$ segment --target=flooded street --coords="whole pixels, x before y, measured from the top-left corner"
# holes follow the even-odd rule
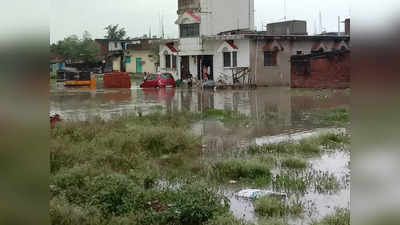
[[[90,120],[96,117],[100,117],[107,120],[124,114],[145,114],[157,111],[169,112],[179,111],[205,112],[209,110],[228,110],[239,113],[251,118],[251,122],[245,123],[225,123],[219,120],[211,118],[201,120],[192,124],[192,132],[202,137],[203,153],[202,160],[207,162],[233,158],[242,154],[242,149],[252,145],[262,145],[291,140],[297,141],[303,138],[312,136],[314,132],[320,132],[329,127],[336,127],[318,119],[319,113],[327,110],[349,108],[350,102],[350,96],[348,90],[293,90],[289,88],[269,87],[258,88],[253,90],[221,90],[173,89],[140,89],[135,82],[131,89],[103,89],[100,81],[97,90],[80,89],[67,89],[61,84],[52,84],[50,90],[50,113],[57,113],[65,120]],[[339,182],[340,187],[330,192],[322,192],[310,187],[302,194],[288,194],[288,199],[296,199],[305,205],[303,218],[286,218],[290,224],[308,224],[334,212],[336,208],[348,208],[350,200],[349,170],[350,154],[348,149],[327,149],[322,155],[311,159],[305,173],[329,174],[335,176]],[[231,202],[231,210],[235,216],[250,222],[258,222],[252,200],[235,197],[236,192],[253,186],[240,183],[233,187],[228,184],[222,185],[221,189]],[[271,190],[273,186],[265,186],[264,190]],[[346,132],[346,128],[340,127],[339,132]]]

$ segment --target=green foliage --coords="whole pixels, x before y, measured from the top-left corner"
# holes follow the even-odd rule
[[[271,171],[270,173],[271,166],[258,160],[253,159],[251,160],[244,160],[236,159],[234,160],[228,160],[217,162],[213,167],[213,172],[217,178],[221,180],[234,179],[249,179],[264,178],[269,181],[271,176]]]
[[[336,211],[334,215],[331,215],[324,218],[321,221],[312,223],[312,225],[350,225],[350,210],[348,209],[336,209]]]
[[[256,199],[254,203],[255,207],[255,210],[258,215],[262,217],[269,218],[269,223],[265,222],[260,224],[282,224],[280,222],[276,223],[273,218],[277,218],[289,215],[301,215],[304,211],[304,204],[300,201],[290,202],[286,199],[282,199],[277,196],[263,196],[263,197]]]
[[[283,191],[287,193],[296,192],[305,193],[307,189],[309,184],[305,178],[300,174],[292,172],[285,172],[275,176],[272,181],[273,188],[276,190]]]
[[[326,110],[322,110],[316,111],[312,113],[315,118],[316,119],[320,122],[327,125],[345,125],[349,123],[350,121],[350,114],[348,109],[344,108],[339,108],[341,109]]]
[[[50,79],[54,80],[55,78],[56,80],[57,74],[56,72],[50,72]]]
[[[223,214],[216,217],[212,220],[207,223],[206,225],[251,225],[242,220],[236,219],[233,215],[229,214]]]
[[[289,224],[282,219],[282,218],[273,217],[271,218],[264,218],[259,221],[258,225],[287,225]]]
[[[285,204],[279,197],[273,196],[264,196],[255,200],[255,211],[259,216],[268,217],[279,217],[284,216],[285,212]]]
[[[235,112],[231,110],[210,109],[209,109],[203,113],[203,117],[206,118],[216,118],[220,121],[226,124],[240,123],[244,122],[248,122],[249,118],[245,115],[238,112]]]
[[[297,157],[287,157],[282,160],[282,166],[286,168],[295,169],[305,169],[307,166],[307,161],[301,158]]]
[[[344,144],[350,144],[350,136],[346,134],[340,133],[339,134],[333,133],[328,133],[318,137],[318,140],[321,145],[327,148],[336,148],[341,145]]]
[[[105,29],[107,33],[106,32],[105,38],[111,40],[123,40],[125,38],[126,34],[125,28],[119,28],[119,24],[115,24],[117,25],[108,25]]]
[[[80,39],[77,35],[72,35],[68,37],[63,40],[51,45],[50,50],[51,53],[63,56],[66,60],[77,61],[82,60],[89,63],[98,62],[100,58],[101,54],[100,47],[94,40],[90,39],[90,35],[87,33],[85,33],[84,38]]]

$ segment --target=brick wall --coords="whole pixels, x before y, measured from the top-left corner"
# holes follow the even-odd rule
[[[296,66],[294,61],[291,64],[292,69],[291,72],[291,87],[294,88],[350,88],[350,73],[351,68],[350,63],[350,52],[344,52],[346,53],[324,55],[317,57],[309,57],[305,56],[305,59],[309,61],[309,68],[304,73],[304,70],[299,71]]]

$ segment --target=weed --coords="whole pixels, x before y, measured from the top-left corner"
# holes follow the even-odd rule
[[[321,145],[327,148],[336,148],[342,144],[350,144],[350,136],[342,133],[337,134],[335,133],[328,133],[318,137],[318,141],[320,144]]]
[[[207,223],[206,225],[251,225],[249,224],[243,220],[236,219],[232,214],[222,214],[224,215],[220,215],[215,218]]]
[[[213,172],[217,178],[222,180],[233,179],[241,179],[245,178],[254,179],[263,177],[264,178],[270,178],[271,174],[270,172],[271,166],[267,164],[255,159],[249,160],[243,160],[235,159],[233,160],[228,160],[217,162],[213,167]]]
[[[271,217],[273,218],[265,218],[261,219],[258,223],[258,225],[288,225],[287,221],[286,223],[282,218],[275,217]]]
[[[280,175],[276,175],[272,180],[272,184],[274,189],[279,191],[283,191],[287,193],[293,192],[294,191],[298,192],[303,193],[307,190],[308,184],[308,183],[304,177],[300,174],[298,173],[289,172],[285,173],[281,173]]]
[[[279,217],[284,216],[285,212],[285,207],[284,203],[279,197],[273,196],[265,196],[255,200],[255,211],[259,216],[268,217]]]
[[[249,119],[249,117],[243,114],[229,110],[211,109],[209,109],[203,113],[203,117],[206,118],[216,118],[223,123],[226,124],[240,123],[247,122]]]
[[[348,209],[336,209],[336,211],[334,215],[327,216],[321,220],[322,221],[312,223],[312,225],[350,225],[350,210]]]
[[[297,157],[289,156],[291,157],[284,158],[282,161],[282,166],[286,168],[295,169],[305,169],[307,166],[307,161],[304,160],[304,159]]]

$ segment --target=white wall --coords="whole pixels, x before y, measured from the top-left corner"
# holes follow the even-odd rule
[[[250,41],[248,40],[235,40],[234,43],[238,48],[236,51],[237,51],[237,66],[240,67],[250,67]],[[227,81],[232,84],[232,69],[230,68],[224,68],[223,63],[223,52],[215,52],[214,59],[213,58],[214,64],[214,79],[216,82],[219,78],[223,78],[223,74],[227,75],[229,78]],[[224,43],[224,41],[218,41],[219,45],[225,44]]]
[[[201,13],[201,18],[200,35],[215,35],[221,32],[230,30],[241,29],[245,29],[247,28],[254,29],[254,0],[202,0],[201,5],[202,11],[205,11],[207,13]]]
[[[122,50],[122,46],[120,41],[110,41],[108,47],[110,52],[111,51],[115,51]],[[115,43],[117,43],[117,46],[115,46]]]

